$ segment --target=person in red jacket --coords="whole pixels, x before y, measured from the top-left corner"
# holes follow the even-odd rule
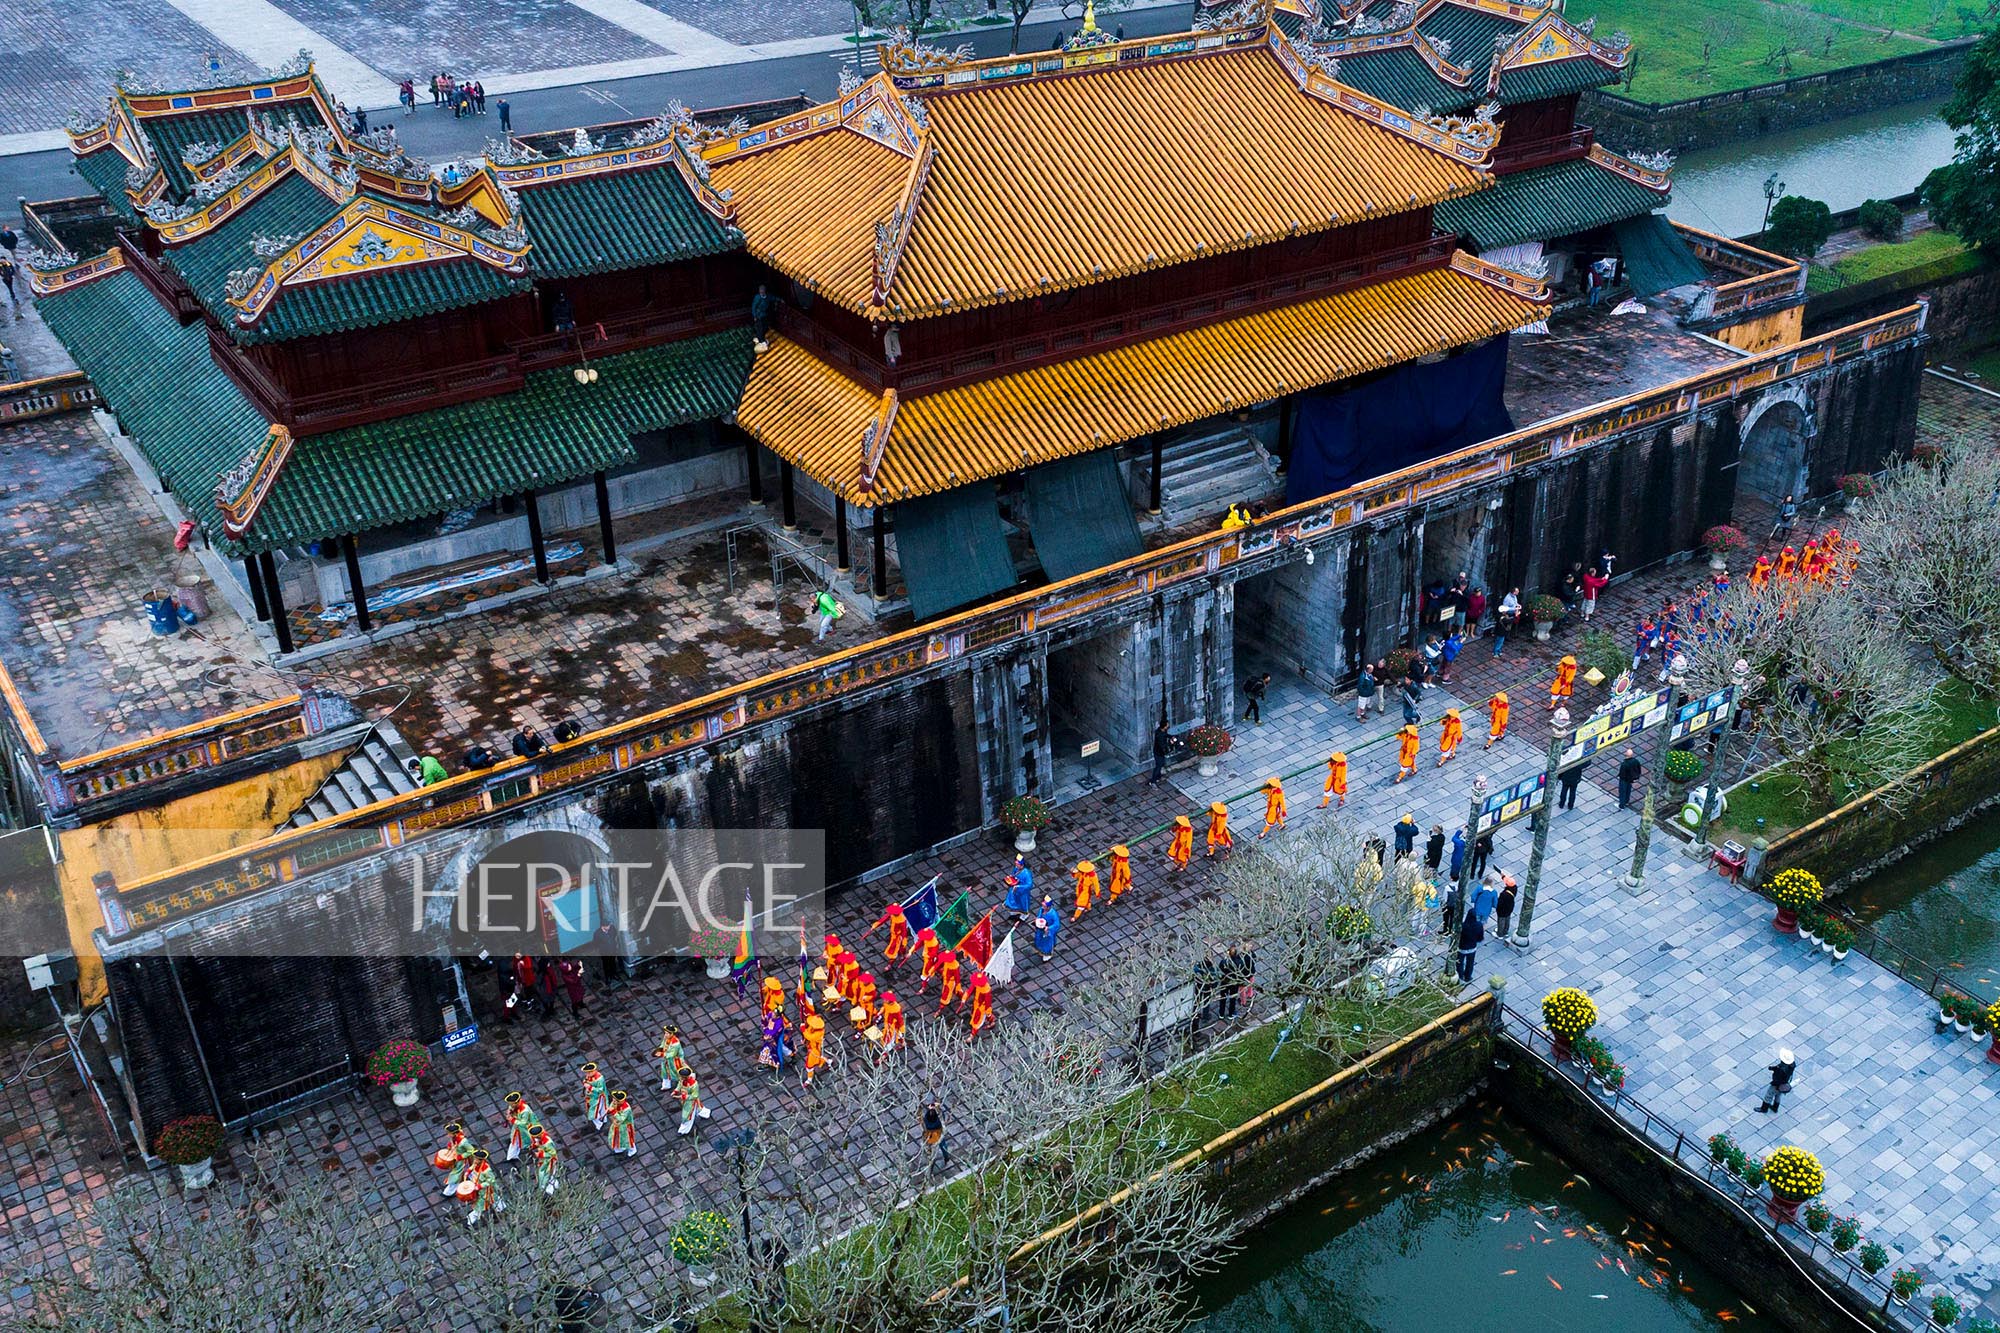
[[[1594,615],[1599,595],[1608,584],[1610,578],[1594,566],[1585,571],[1581,580],[1583,589],[1582,616],[1587,623]]]

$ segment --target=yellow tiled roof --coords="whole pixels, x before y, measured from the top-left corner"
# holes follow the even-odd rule
[[[866,507],[935,492],[1131,439],[1479,340],[1534,320],[1546,310],[1517,277],[1512,292],[1498,285],[1509,277],[1459,253],[1448,266],[1100,353],[897,402],[872,490],[863,487],[865,433],[884,408],[883,398],[780,335],[753,366],[738,414],[739,424],[775,452],[857,505]]]
[[[1364,118],[1381,112],[1342,107],[1302,90],[1267,44],[1172,59],[1135,61],[1052,77],[942,90],[924,97],[925,140],[936,153],[913,199],[914,220],[885,298],[877,305],[873,285],[876,223],[891,224],[912,176],[910,155],[866,135],[834,105],[807,113],[807,132],[752,134],[710,153],[714,185],[730,192],[751,252],[849,310],[881,318],[910,318],[1033,296],[1461,197],[1491,183],[1477,167]],[[885,74],[874,85],[894,96]]]

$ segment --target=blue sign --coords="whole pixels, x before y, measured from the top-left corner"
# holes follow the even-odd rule
[[[474,1023],[446,1033],[443,1038],[443,1048],[448,1053],[457,1051],[476,1043],[479,1038],[479,1026]]]
[[[1572,743],[1566,747],[1558,762],[1558,769],[1566,769],[1586,759],[1598,751],[1616,745],[1665,720],[1672,695],[1672,689],[1665,689],[1605,709],[1595,714],[1578,729]]]
[[[1735,686],[1727,686],[1702,699],[1684,704],[1678,712],[1675,723],[1669,734],[1669,743],[1712,728],[1727,718],[1733,706],[1735,695]]]
[[[1526,815],[1532,814],[1546,802],[1547,773],[1536,773],[1487,798],[1478,821],[1477,834],[1485,834]]]

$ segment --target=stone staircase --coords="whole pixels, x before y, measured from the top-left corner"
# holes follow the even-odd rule
[[[1267,499],[1276,483],[1277,462],[1254,437],[1239,428],[1191,437],[1168,443],[1162,454],[1161,521],[1170,529],[1195,518],[1219,517],[1232,502]],[[1134,502],[1143,510],[1150,498],[1151,459],[1143,454],[1132,469]]]
[[[417,757],[389,722],[377,722],[356,750],[331,773],[318,791],[281,826],[281,831],[302,828],[331,817],[413,790],[418,784],[408,771],[408,761]]]

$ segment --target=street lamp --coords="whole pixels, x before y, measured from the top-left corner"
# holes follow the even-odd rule
[[[1760,241],[1766,238],[1770,213],[1775,201],[1783,196],[1788,185],[1774,172],[1765,179],[1762,187],[1765,203],[1763,224],[1760,230]]]

